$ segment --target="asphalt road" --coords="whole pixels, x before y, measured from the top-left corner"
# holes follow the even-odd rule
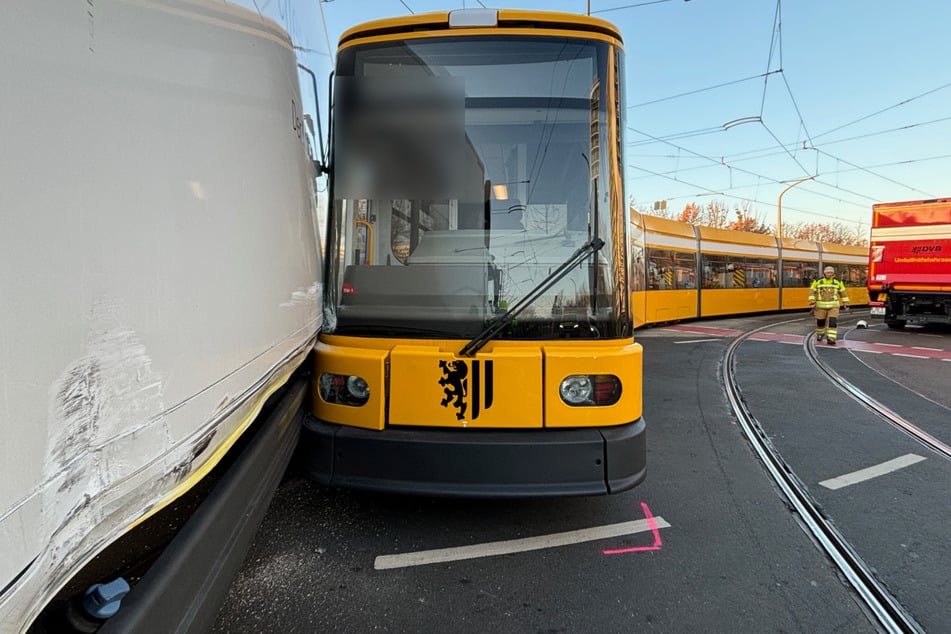
[[[638,331],[637,338],[645,349],[645,412],[649,433],[648,478],[639,488],[616,496],[510,501],[432,499],[329,490],[292,475],[282,484],[215,625],[214,632],[775,632],[877,632],[853,593],[790,512],[733,420],[720,385],[719,364],[731,336],[696,330],[695,325],[727,331],[745,328],[756,320],[733,320]],[[776,341],[743,343],[738,379],[779,446],[813,484],[861,466],[922,449],[905,436],[875,422],[874,434],[859,425],[853,400],[841,396],[804,361],[801,348]],[[933,603],[947,594],[947,558],[935,556],[948,514],[931,496],[951,480],[947,462],[931,458],[837,496],[816,484],[815,491],[884,570],[923,624],[939,632],[948,609]],[[924,359],[879,356],[872,363],[895,363],[895,372],[934,377],[934,397],[943,393],[935,366],[947,373],[948,365],[938,358],[916,370],[907,365]],[[845,347],[821,353],[842,356],[857,380],[887,381],[880,373],[860,362]],[[806,320],[777,328],[792,337],[808,334],[811,324]],[[428,561],[424,551],[452,548],[447,561]],[[874,330],[854,332],[856,336],[911,336]],[[814,414],[826,405],[835,411],[828,417]],[[944,334],[940,344],[951,350],[951,335]],[[827,424],[842,419],[856,422],[837,427]],[[928,497],[933,508],[916,507]],[[890,535],[887,527],[904,519]]]

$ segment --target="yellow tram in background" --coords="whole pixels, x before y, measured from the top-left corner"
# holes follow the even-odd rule
[[[481,496],[529,496],[615,493],[636,486],[645,476],[646,446],[642,404],[641,346],[634,342],[629,281],[631,222],[622,182],[624,96],[622,38],[616,27],[602,20],[573,14],[479,9],[408,16],[363,24],[341,35],[334,79],[324,329],[316,346],[312,414],[305,420],[300,447],[305,470],[319,482],[331,485],[422,494]]]
[[[866,286],[868,247],[772,237],[761,234],[693,225],[639,213],[631,212],[630,246],[632,311],[636,327],[698,318],[789,310],[803,310],[808,306],[809,285],[826,265],[836,268],[836,276],[847,285],[852,306],[865,305],[869,302]]]

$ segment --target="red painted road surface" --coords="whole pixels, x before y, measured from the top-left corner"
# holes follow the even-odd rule
[[[816,344],[821,347],[832,349],[846,349],[856,352],[861,352],[875,354],[887,354],[918,358],[928,358],[951,362],[951,350],[928,347],[909,347],[892,344],[866,342],[840,339],[836,348],[822,343]],[[739,330],[684,324],[664,327],[657,329],[663,331],[670,331],[686,334],[720,337],[735,337],[743,333]],[[804,337],[800,335],[764,332],[760,332],[750,338],[760,341],[772,341],[802,345]]]

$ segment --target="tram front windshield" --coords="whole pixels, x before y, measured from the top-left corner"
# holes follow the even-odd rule
[[[625,282],[623,222],[610,221],[623,202],[618,175],[618,150],[609,149],[608,116],[618,116],[606,70],[616,52],[608,44],[568,38],[465,37],[416,40],[346,49],[339,54],[334,95],[332,203],[328,248],[337,257],[328,267],[326,330],[340,334],[437,338],[472,337],[520,303],[518,314],[496,339],[590,338],[631,336]],[[551,276],[584,247],[604,242],[557,280]]]

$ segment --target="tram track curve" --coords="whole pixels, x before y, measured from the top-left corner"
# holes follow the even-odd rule
[[[803,339],[803,347],[805,355],[819,371],[857,402],[944,459],[951,460],[951,446],[936,438],[865,392],[853,384],[822,360],[815,347],[816,336],[814,332]],[[946,406],[896,381],[896,385],[913,392],[915,396],[947,410]],[[895,383],[895,381],[863,362],[862,363],[872,371]]]
[[[803,527],[822,551],[826,554],[857,594],[872,619],[880,625],[884,631],[897,633],[924,632],[923,628],[878,579],[875,573],[829,519],[803,483],[778,452],[760,423],[747,405],[736,379],[736,351],[742,343],[762,330],[800,320],[794,319],[753,329],[739,335],[726,348],[721,365],[721,379],[730,406],[744,435],[787,501],[788,506],[799,516]],[[815,351],[813,334],[811,338],[806,337],[803,346],[808,350],[807,355],[829,377],[839,376],[819,360]],[[837,385],[856,399],[862,392],[853,386],[854,393],[846,388],[847,381],[839,377],[843,381]],[[868,407],[872,398],[862,403]],[[932,438],[937,445],[943,444]]]

